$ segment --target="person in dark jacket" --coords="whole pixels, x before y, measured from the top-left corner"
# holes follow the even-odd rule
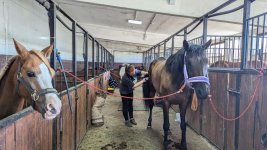
[[[133,90],[137,87],[141,85],[149,79],[147,78],[145,78],[138,82],[134,84],[134,79],[135,69],[133,65],[129,65],[128,63],[125,68],[125,74],[122,76],[120,88],[120,93],[122,97],[122,110],[125,121],[125,125],[129,127],[132,127],[132,123],[134,125],[138,125],[133,117],[133,98],[132,100],[133,94]]]

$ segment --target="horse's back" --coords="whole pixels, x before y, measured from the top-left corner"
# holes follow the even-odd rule
[[[166,59],[162,57],[161,57],[157,59],[152,62],[149,69],[149,75],[151,79],[152,84],[157,93],[160,94],[162,90],[160,89],[165,86],[164,85],[164,84],[170,82],[169,79],[171,78],[169,78],[167,73],[166,72],[165,63],[166,65]]]
[[[164,57],[160,57],[156,59],[151,62],[149,69],[149,76],[152,77],[154,77],[151,75],[157,75],[155,73],[160,71],[160,68],[163,68],[164,64],[165,66],[166,60]]]

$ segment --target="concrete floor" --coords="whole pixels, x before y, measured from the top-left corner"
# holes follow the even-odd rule
[[[138,125],[131,128],[125,126],[122,111],[118,111],[121,105],[121,99],[118,97],[108,96],[106,100],[105,106],[103,107],[103,111],[105,122],[104,126],[98,127],[91,127],[81,143],[78,148],[80,150],[119,150],[123,149],[128,150],[162,150],[163,134],[163,114],[161,108],[157,107],[154,107],[153,114],[152,129],[146,129],[148,115],[148,111],[144,111],[143,102],[138,100],[134,100],[134,107],[140,111],[134,111],[134,117]],[[214,147],[201,136],[200,136],[188,127],[187,128],[187,144],[188,150],[214,150],[217,148]],[[172,110],[170,110],[170,124],[171,134],[169,138],[170,142],[169,147],[170,150],[175,149],[179,149],[179,145],[181,137],[181,132],[179,124],[175,120],[175,112]],[[142,97],[141,88],[137,88],[134,93],[135,97]],[[118,93],[118,89],[114,92]]]

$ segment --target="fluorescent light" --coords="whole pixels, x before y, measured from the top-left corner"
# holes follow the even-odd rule
[[[40,37],[39,39],[43,40],[47,40],[51,38],[47,37]]]
[[[128,23],[135,24],[142,24],[142,21],[134,20],[128,20]]]

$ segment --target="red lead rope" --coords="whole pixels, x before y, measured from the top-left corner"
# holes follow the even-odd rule
[[[130,97],[122,96],[118,94],[109,92],[105,90],[103,90],[99,88],[94,86],[95,85],[90,84],[75,76],[71,73],[65,70],[58,69],[57,72],[64,72],[75,78],[79,81],[87,85],[92,88],[105,93],[118,97],[133,99],[140,100],[149,100],[160,99],[168,97],[181,93],[185,87],[184,84],[177,92],[171,93],[171,94],[159,97],[151,98],[140,98]],[[261,74],[257,77],[257,82],[256,87],[254,91],[252,96],[249,98],[251,99],[248,105],[244,110],[238,117],[230,118],[228,118],[223,115],[219,112],[218,111],[213,102],[211,98],[211,95],[209,95],[209,101],[215,113],[224,120],[229,121],[233,121],[238,119],[242,117],[248,110],[252,104],[252,101],[253,103],[255,97],[258,92],[259,85],[260,81],[260,79],[263,75],[264,71],[262,68],[259,73]]]
[[[171,94],[159,97],[151,98],[139,98],[131,97],[121,96],[120,94],[114,93],[109,92],[105,90],[103,90],[87,82],[86,82],[79,78],[75,76],[71,73],[65,70],[58,69],[57,72],[64,72],[71,76],[72,77],[76,78],[79,81],[83,83],[96,90],[112,95],[118,97],[133,99],[140,100],[149,100],[160,99],[172,96],[180,93],[184,91],[182,90],[186,87],[183,85],[177,92],[171,93]]]
[[[230,118],[228,118],[223,115],[219,112],[218,111],[213,102],[211,98],[211,96],[209,96],[209,101],[212,107],[212,108],[216,114],[224,120],[229,121],[234,121],[242,117],[248,110],[252,104],[256,95],[258,92],[260,81],[260,79],[263,75],[264,71],[262,68],[259,72],[260,74],[257,78],[257,82],[256,87],[254,91],[252,96],[250,97],[250,101],[248,105],[240,115],[236,117]]]

